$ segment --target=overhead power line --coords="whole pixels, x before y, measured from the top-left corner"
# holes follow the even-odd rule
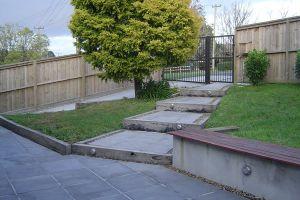
[[[63,6],[64,8],[65,4],[63,4],[67,2],[60,0],[59,0],[50,14],[47,20],[45,20],[44,25],[46,25],[46,24],[51,22],[56,16],[58,14],[57,11],[60,12]]]

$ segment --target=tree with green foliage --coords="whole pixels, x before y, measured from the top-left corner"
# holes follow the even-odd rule
[[[295,71],[297,80],[298,79],[300,79],[300,51],[297,52],[296,60]]]
[[[49,41],[46,35],[41,34],[37,34],[28,28],[20,28],[19,26],[15,25],[6,24],[5,26],[0,26],[0,64],[6,64],[18,62],[22,62],[31,60],[40,59],[47,56],[48,52]]]
[[[190,0],[89,0],[72,0],[72,4],[75,8],[75,12],[71,20],[69,27],[76,41],[75,45],[79,48],[87,61],[97,68],[104,71],[100,76],[103,79],[111,79],[117,82],[129,80],[135,80],[136,93],[141,86],[142,80],[153,72],[164,67],[181,64],[185,62],[194,52],[198,44],[200,26],[202,21],[196,11],[190,8]]]
[[[270,62],[268,57],[265,51],[260,51],[255,49],[249,52],[245,61],[246,76],[248,77],[250,82],[254,85],[259,85],[263,80],[266,75],[268,67],[270,66]]]

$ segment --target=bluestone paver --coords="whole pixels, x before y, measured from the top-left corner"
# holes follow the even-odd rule
[[[94,173],[104,178],[105,179],[110,179],[112,178],[121,176],[129,174],[135,173],[135,171],[126,166],[123,165],[117,162],[112,164],[96,167],[91,169]]]
[[[59,200],[71,200],[73,199],[63,188],[55,187],[57,188],[53,188],[42,190],[38,190],[26,193],[21,194],[18,196],[22,199],[21,200]]]
[[[15,195],[3,195],[5,196],[0,196],[0,200],[19,200],[19,198]]]
[[[5,129],[0,126],[0,150],[1,154],[0,161],[0,200],[29,200],[33,199],[38,200],[125,200],[166,200],[170,199],[175,200],[200,199],[208,200],[209,199],[235,200],[241,198],[231,193],[220,190],[217,188],[159,165],[152,165],[111,160],[73,155],[63,156],[44,148]],[[10,150],[11,146],[18,150]]]

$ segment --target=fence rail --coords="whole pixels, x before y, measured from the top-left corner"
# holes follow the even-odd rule
[[[238,27],[236,31],[235,42],[236,46],[235,51],[235,79],[239,82],[247,82],[245,75],[244,62],[248,52],[254,49],[265,50],[269,57],[271,66],[268,70],[266,78],[266,82],[296,82],[295,71],[296,52],[300,49],[300,16],[295,17],[272,21]]]
[[[104,94],[130,87],[133,83],[127,82],[119,84],[112,81],[103,81],[96,76],[100,71],[95,70],[78,55],[69,55],[71,56],[66,56],[47,59],[37,61],[27,62],[4,66],[0,67],[0,113],[4,113],[14,111],[22,111],[36,109],[48,105],[85,98],[90,96]]]

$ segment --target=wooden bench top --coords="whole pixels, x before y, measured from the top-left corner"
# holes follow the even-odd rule
[[[215,132],[208,131],[201,129],[191,128],[187,128],[187,129],[176,131],[170,133],[171,135],[198,142],[202,143],[207,144],[232,151],[251,155],[266,159],[272,160],[300,167],[300,149],[285,147],[273,144],[266,143],[254,140],[247,139],[234,137],[229,135]]]

